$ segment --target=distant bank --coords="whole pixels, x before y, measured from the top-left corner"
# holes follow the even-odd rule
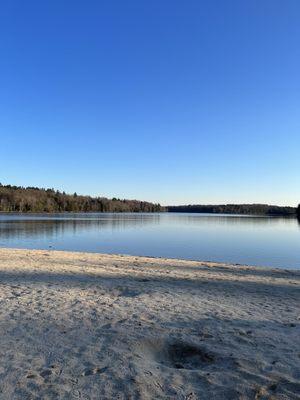
[[[67,194],[51,188],[24,187],[8,185],[2,185],[0,182],[0,212],[45,213],[68,212],[156,212],[199,213],[228,214],[284,216],[298,216],[300,219],[300,206],[297,208],[291,207],[260,204],[237,204],[215,205],[191,205],[169,206],[164,207],[157,203],[153,203],[145,201],[100,197],[95,197],[72,194]]]
[[[298,214],[300,218],[300,205],[298,208],[282,206],[278,206],[261,204],[228,204],[224,205],[191,205],[171,206],[167,207],[167,212],[172,212],[203,213],[230,214],[255,215],[285,216],[295,216]]]

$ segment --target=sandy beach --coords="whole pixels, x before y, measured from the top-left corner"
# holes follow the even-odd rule
[[[187,399],[300,399],[300,272],[284,270],[156,258],[49,251],[0,249],[0,299],[1,303],[0,332],[0,400],[16,399]]]

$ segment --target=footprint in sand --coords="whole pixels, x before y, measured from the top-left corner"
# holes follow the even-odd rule
[[[215,355],[203,348],[190,343],[177,340],[151,340],[139,344],[138,349],[139,356],[146,358],[150,361],[153,361],[169,368],[195,370],[202,369],[216,361]]]
[[[47,379],[51,377],[52,375],[56,375],[57,376],[61,375],[62,371],[62,369],[57,365],[53,364],[48,367],[44,368],[39,374],[43,379]]]
[[[82,376],[89,376],[93,375],[100,374],[104,373],[108,368],[109,367],[98,368],[100,367],[97,367],[93,368],[89,368],[83,371]]]
[[[40,372],[40,376],[44,378],[45,379],[52,375],[52,371],[50,370],[44,370]]]
[[[38,377],[34,374],[29,374],[25,377],[28,379],[34,379]]]

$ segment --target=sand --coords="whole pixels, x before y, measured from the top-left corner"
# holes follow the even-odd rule
[[[300,399],[300,272],[284,270],[156,258],[48,251],[0,249],[0,399],[187,399]]]

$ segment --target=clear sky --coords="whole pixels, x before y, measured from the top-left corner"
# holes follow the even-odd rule
[[[0,183],[48,187],[76,193],[158,201],[163,204],[259,202],[294,205],[300,201],[300,2],[296,0],[153,0],[149,1],[51,0],[4,0],[0,5]]]

